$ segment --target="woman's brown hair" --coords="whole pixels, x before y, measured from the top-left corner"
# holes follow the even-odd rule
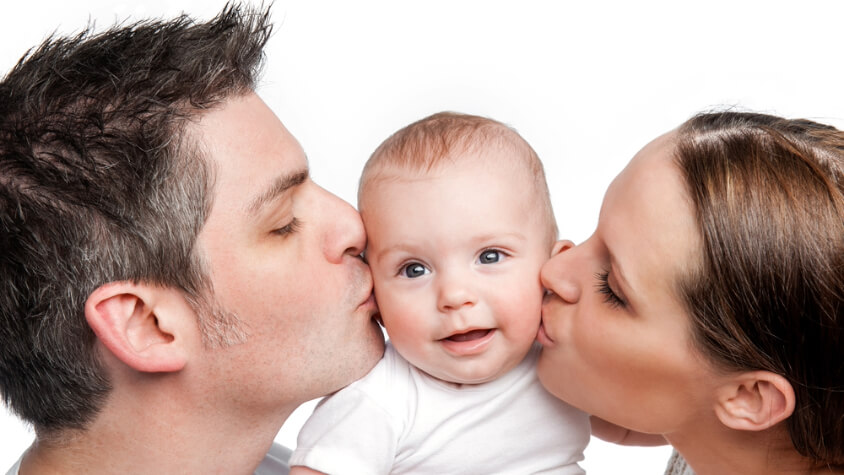
[[[723,112],[697,115],[678,128],[676,160],[686,181],[703,241],[701,266],[681,281],[680,293],[690,311],[695,342],[700,350],[725,370],[766,370],[785,376],[795,390],[796,406],[793,415],[784,421],[796,450],[820,466],[844,466],[844,317],[841,310],[844,297],[844,133],[832,127],[806,120],[790,120],[762,114]]]

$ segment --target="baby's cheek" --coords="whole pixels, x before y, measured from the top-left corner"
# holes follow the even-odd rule
[[[538,297],[532,292],[522,294],[519,298],[514,298],[506,303],[506,322],[501,322],[502,326],[507,326],[509,331],[514,334],[526,339],[533,340],[538,329],[541,319],[541,297]]]

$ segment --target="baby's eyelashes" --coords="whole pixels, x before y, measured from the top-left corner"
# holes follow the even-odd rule
[[[404,277],[411,278],[417,278],[430,273],[430,270],[426,268],[423,264],[417,262],[413,262],[405,265],[400,269],[399,274]]]

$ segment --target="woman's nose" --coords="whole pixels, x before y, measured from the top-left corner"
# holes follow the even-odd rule
[[[542,267],[540,273],[540,278],[543,286],[548,290],[556,294],[565,301],[573,304],[579,300],[581,293],[581,288],[576,279],[574,260],[575,255],[574,244],[569,241],[560,241],[554,247],[554,255]]]

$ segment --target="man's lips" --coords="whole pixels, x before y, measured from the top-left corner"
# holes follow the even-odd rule
[[[377,305],[377,300],[376,300],[374,292],[371,292],[368,298],[364,302],[360,304],[359,308],[363,308],[367,310],[370,315],[371,320],[377,323],[378,325],[383,327],[383,322],[381,317],[380,310]]]
[[[370,293],[367,298],[363,300],[359,306],[377,311],[377,305],[375,299],[374,293],[370,292]]]

